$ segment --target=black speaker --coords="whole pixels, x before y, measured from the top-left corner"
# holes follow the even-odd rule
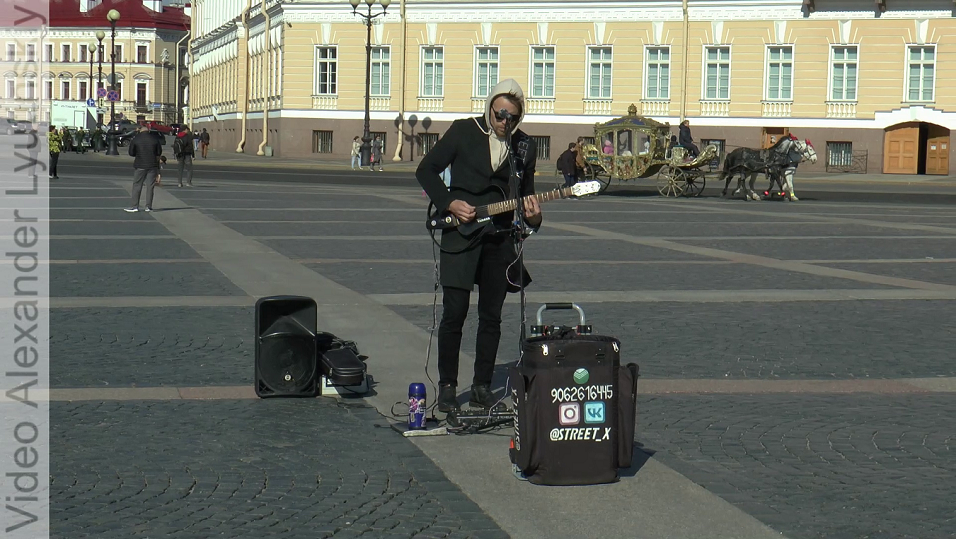
[[[255,387],[258,397],[315,397],[318,390],[318,382],[316,346],[317,308],[314,299],[298,296],[273,296],[260,298],[256,303],[255,378]]]

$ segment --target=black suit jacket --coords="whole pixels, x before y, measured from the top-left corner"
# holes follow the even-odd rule
[[[416,178],[439,211],[444,211],[455,198],[442,181],[440,174],[451,164],[451,186],[476,193],[495,185],[505,192],[509,192],[510,165],[507,159],[496,170],[492,170],[488,134],[485,119],[481,117],[456,120],[431,150],[422,159],[416,173]],[[474,285],[481,254],[480,242],[468,249],[469,240],[455,230],[442,232],[441,247],[441,285],[472,290]],[[536,147],[533,140],[521,130],[516,130],[511,139],[512,150],[519,156],[518,166],[522,179],[520,192],[522,196],[533,194],[536,156]],[[505,228],[509,226],[512,214],[506,213],[495,218],[495,223]],[[501,241],[507,237],[487,235],[483,241]]]

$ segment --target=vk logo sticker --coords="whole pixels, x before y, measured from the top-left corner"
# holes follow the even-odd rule
[[[601,401],[595,401],[593,402],[586,402],[584,408],[584,417],[585,423],[605,423],[605,403]]]

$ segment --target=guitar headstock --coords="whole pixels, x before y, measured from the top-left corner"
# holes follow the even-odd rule
[[[581,182],[574,184],[571,188],[572,195],[579,197],[599,193],[601,190],[601,183],[597,181],[590,181],[586,182]]]

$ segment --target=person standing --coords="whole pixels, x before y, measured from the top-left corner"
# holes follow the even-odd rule
[[[376,135],[372,143],[371,154],[370,170],[373,170],[375,165],[377,165],[379,171],[383,171],[383,155],[384,145],[380,135]]]
[[[360,137],[356,136],[352,140],[351,157],[351,166],[352,170],[358,169],[361,170],[361,146]]]
[[[575,184],[576,176],[576,151],[575,153],[576,143],[569,143],[568,149],[559,156],[557,163],[557,167],[564,177],[565,187],[570,187]]]
[[[477,193],[495,187],[509,192],[512,171],[520,178],[519,194],[524,197],[524,221],[535,230],[541,225],[542,215],[534,191],[536,147],[533,139],[517,128],[525,111],[524,93],[514,79],[507,79],[496,85],[485,101],[483,116],[455,120],[444,135],[422,159],[416,172],[416,178],[439,211],[448,211],[465,223],[476,219],[476,208],[464,200],[460,190]],[[514,283],[530,283],[530,275],[515,263],[517,256],[510,234],[484,234],[474,243],[455,229],[442,231],[440,263],[440,282],[443,292],[443,312],[438,335],[438,369],[439,373],[438,410],[447,413],[458,409],[457,389],[462,328],[468,312],[471,292],[477,283],[479,291],[475,367],[469,403],[482,408],[491,408],[498,402],[491,385],[501,334],[501,313],[506,294],[518,290]],[[505,213],[494,217],[491,223],[506,230],[511,228],[512,213]],[[440,175],[450,164],[452,168],[451,190],[444,185]],[[517,170],[511,171],[508,151],[514,151]]]
[[[150,133],[145,126],[139,126],[137,135],[131,140],[129,148],[129,155],[134,157],[134,171],[131,206],[123,210],[131,213],[139,211],[139,204],[144,183],[146,188],[145,211],[152,212],[153,194],[157,175],[159,174],[159,158],[162,154],[162,146],[158,137]]]
[[[193,160],[195,156],[194,145],[193,141],[194,136],[187,126],[177,136],[173,145],[173,151],[178,163],[179,178],[178,187],[183,187],[183,178],[184,170],[186,173],[186,185],[192,188],[193,166]]]
[[[679,144],[687,150],[688,154],[692,159],[697,157],[699,154],[699,148],[694,144],[693,139],[689,125],[689,120],[685,120],[680,124],[679,131]]]
[[[59,179],[57,172],[58,161],[62,148],[62,140],[61,136],[54,126],[51,125],[48,134],[48,140],[50,156],[49,169],[49,175],[51,179]]]
[[[206,129],[207,128],[203,128],[200,138],[201,154],[203,159],[207,158],[208,148],[210,141],[210,136]]]

